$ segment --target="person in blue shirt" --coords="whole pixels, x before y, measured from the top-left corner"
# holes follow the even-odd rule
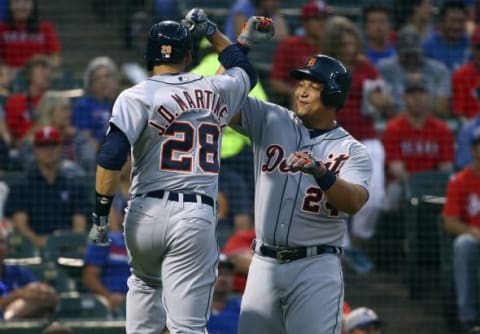
[[[127,282],[130,272],[129,260],[122,229],[121,221],[114,219],[110,221],[110,230],[108,235],[112,242],[107,248],[90,243],[87,247],[84,259],[84,264],[82,280],[85,287],[91,292],[106,298],[112,310],[120,310],[124,309],[125,300],[128,289]],[[123,202],[117,193],[118,203]],[[116,210],[113,206],[111,210]]]
[[[212,306],[210,317],[207,323],[207,329],[209,334],[237,334],[241,299],[232,293],[233,289],[233,274],[234,268],[232,263],[228,259],[226,255],[221,254],[219,259],[218,270],[218,277],[215,285]]]
[[[459,131],[457,137],[457,143],[455,155],[455,169],[460,170],[471,164],[473,161],[470,144],[477,133],[480,133],[480,115],[478,115],[468,122],[463,125]]]
[[[54,289],[47,284],[40,282],[33,272],[28,266],[12,265],[5,264],[4,260],[8,251],[6,242],[7,234],[6,229],[2,226],[0,229],[0,318],[7,320],[14,320],[34,318],[49,318],[53,313],[58,302]]]
[[[362,16],[365,36],[365,54],[376,66],[381,59],[392,57],[396,55],[396,49],[390,40],[391,34],[391,16],[389,8],[380,3],[372,3],[372,4],[364,8]]]
[[[72,123],[77,129],[87,131],[90,135],[96,147],[106,134],[114,100],[120,92],[120,73],[116,65],[113,60],[107,57],[96,57],[89,62],[84,74],[84,83],[85,95],[75,100],[73,104]]]
[[[422,45],[424,56],[440,61],[444,64],[452,71],[459,67],[469,60],[470,55],[469,46],[469,39],[466,30],[466,24],[468,12],[464,2],[459,0],[450,0],[444,2],[439,13],[439,25],[438,30],[431,33],[424,41]]]

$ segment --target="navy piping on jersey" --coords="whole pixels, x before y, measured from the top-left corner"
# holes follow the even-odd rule
[[[151,81],[158,82],[171,85],[180,85],[189,84],[203,79],[203,76],[200,76],[199,78],[192,80],[183,82],[175,83],[166,82],[161,80],[156,80],[152,78],[148,78],[147,80]],[[180,75],[181,73],[176,74],[177,75]],[[170,74],[171,75],[175,75],[175,74]],[[183,73],[186,74],[188,73]]]
[[[340,293],[338,299],[337,305],[336,320],[335,326],[333,327],[332,334],[335,334],[336,327],[340,325],[338,322],[338,318],[340,311],[341,306],[343,309],[343,305],[341,305],[341,300],[342,292],[344,288],[344,283],[342,269],[341,271],[340,259],[338,258],[337,262],[339,266],[339,271],[341,286]]]
[[[277,215],[276,220],[274,231],[273,242],[273,246],[277,246],[276,239],[276,234],[278,229],[279,219],[280,214],[281,210],[279,210]],[[287,174],[285,178],[283,189],[282,188],[281,202],[283,202],[283,200],[285,193],[286,186],[288,182],[289,176],[289,174]],[[300,146],[300,144],[302,141],[302,136],[303,138],[301,131],[300,132],[300,136],[299,141],[298,141],[296,146],[296,150],[299,150]],[[288,232],[287,235],[286,242],[288,242]],[[294,210],[295,206],[293,206],[292,210]]]
[[[121,170],[127,159],[131,147],[127,137],[118,127],[111,123],[110,126],[110,130],[105,139],[101,147],[97,156],[97,163],[102,167],[109,170],[113,170],[117,171]]]

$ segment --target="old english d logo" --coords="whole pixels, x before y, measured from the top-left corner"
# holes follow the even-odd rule
[[[316,62],[316,58],[315,57],[311,57],[308,61],[306,65],[308,67],[313,67]]]

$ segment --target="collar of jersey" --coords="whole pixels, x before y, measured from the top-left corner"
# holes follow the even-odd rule
[[[310,139],[312,139],[319,136],[327,133],[337,128],[338,127],[338,123],[334,128],[328,129],[308,129],[310,137]]]

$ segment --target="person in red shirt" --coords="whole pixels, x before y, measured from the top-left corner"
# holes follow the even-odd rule
[[[480,238],[480,126],[475,130],[471,146],[473,163],[460,171],[449,181],[447,188],[446,202],[442,212],[445,230],[455,236],[453,247],[453,254],[454,276],[457,299],[458,318],[468,331],[478,326],[477,310],[478,272],[478,266]]]
[[[452,98],[453,104],[453,112],[461,118],[463,122],[470,120],[480,113],[480,32],[480,27],[475,32],[471,39],[471,46],[472,60],[454,71],[452,79],[452,86],[453,94]]]
[[[280,103],[287,107],[293,105],[292,100],[296,82],[290,75],[291,70],[302,67],[307,59],[312,55],[320,53],[320,45],[325,27],[325,24],[329,16],[330,12],[329,8],[321,1],[308,1],[302,8],[300,16],[300,21],[305,33],[300,36],[297,35],[286,38],[279,44],[274,54],[272,68],[270,74],[270,82],[271,88],[274,93],[279,95]]]
[[[36,115],[35,110],[38,103],[43,94],[47,91],[50,86],[52,78],[52,67],[49,59],[44,56],[36,56],[29,61],[26,67],[28,87],[26,92],[10,95],[5,104],[6,122],[12,138],[12,147],[17,149],[20,144],[21,140],[32,128],[34,119]]]
[[[352,74],[352,86],[345,107],[338,113],[337,118],[338,123],[360,142],[365,145],[372,159],[373,165],[373,173],[370,188],[370,195],[369,199],[363,208],[353,216],[350,222],[350,239],[345,241],[345,261],[356,271],[361,273],[370,272],[373,268],[373,263],[361,252],[359,247],[362,242],[371,239],[375,232],[375,225],[381,210],[384,194],[384,150],[375,128],[375,119],[387,113],[393,105],[393,99],[381,88],[379,74],[371,61],[361,53],[361,45],[362,37],[360,31],[354,23],[345,17],[333,17],[327,23],[323,38],[321,49],[326,54],[342,61]],[[378,82],[378,88],[366,91],[364,86],[368,82]],[[369,108],[367,114],[363,107],[368,102]]]
[[[244,292],[248,271],[253,255],[251,248],[252,243],[255,238],[255,231],[252,225],[251,228],[242,230],[235,231],[227,240],[221,252],[227,256],[234,266],[235,271],[234,276],[233,285],[234,291],[241,294]]]
[[[54,64],[60,63],[59,56],[61,47],[55,30],[51,23],[45,20],[40,20],[38,13],[38,0],[9,0],[8,9],[9,13],[6,22],[0,22],[0,56],[3,61],[12,70],[11,77],[21,68],[34,56],[39,54],[51,56]]]
[[[387,122],[383,135],[383,141],[386,153],[386,165],[388,172],[386,207],[387,211],[398,209],[403,197],[404,186],[412,173],[431,170],[453,171],[454,141],[453,134],[447,124],[430,113],[431,108],[426,79],[419,72],[408,76],[405,85],[404,101],[406,106],[406,110]]]

